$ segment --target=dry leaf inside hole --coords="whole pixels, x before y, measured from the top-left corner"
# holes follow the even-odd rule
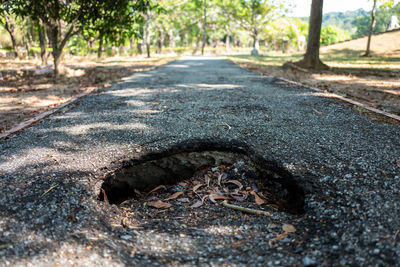
[[[189,203],[190,202],[189,198],[178,198],[177,201],[184,203]]]
[[[231,198],[227,196],[223,196],[215,194],[211,194],[208,196],[210,200],[214,203],[216,203],[216,200],[230,200]]]
[[[166,199],[165,198],[166,201],[175,199],[180,196],[184,194],[184,192],[177,192],[175,193]]]
[[[243,187],[243,186],[239,181],[235,180],[229,180],[223,183],[231,183],[237,185],[239,188],[240,191]]]
[[[196,192],[196,190],[200,188],[202,185],[203,187],[203,184],[199,184],[195,186],[194,186],[192,190],[194,191],[192,192]]]
[[[254,190],[249,193],[255,197],[255,201],[257,205],[261,205],[265,203],[265,200],[264,200],[258,196],[258,195]]]
[[[148,194],[150,194],[161,189],[167,190],[166,186],[162,185],[160,185],[150,191]]]
[[[152,201],[147,203],[148,206],[153,207],[158,209],[161,208],[168,208],[172,206],[170,203],[167,203],[160,200],[156,200],[158,201]]]
[[[200,201],[198,201],[189,207],[193,208],[197,208],[201,206],[202,206],[203,202],[199,200]]]
[[[296,229],[293,225],[289,224],[284,224],[282,227],[283,231],[289,233],[295,233],[296,231]]]

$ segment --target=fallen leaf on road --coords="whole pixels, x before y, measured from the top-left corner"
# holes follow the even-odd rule
[[[284,224],[282,227],[283,231],[288,233],[292,233],[296,232],[296,229],[293,225],[289,224]]]
[[[277,234],[275,238],[274,238],[269,241],[269,245],[272,246],[275,241],[278,241],[287,237],[289,235],[287,234],[289,233],[285,232],[281,234]]]
[[[398,163],[397,161],[397,165],[400,169],[400,160]]]
[[[149,202],[148,201],[147,205],[158,209],[161,208],[168,208],[172,206],[170,203],[167,203],[160,200],[155,201]]]

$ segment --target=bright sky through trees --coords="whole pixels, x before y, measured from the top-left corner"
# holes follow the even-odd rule
[[[341,12],[357,10],[357,9],[362,8],[369,12],[372,8],[372,1],[364,0],[325,0],[324,3],[323,13],[334,12],[338,11]],[[298,17],[306,17],[310,15],[311,0],[295,0],[294,2],[296,6],[292,12],[293,16]]]

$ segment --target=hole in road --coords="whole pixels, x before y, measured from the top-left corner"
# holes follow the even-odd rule
[[[173,202],[179,205],[195,206],[201,204],[218,202],[226,199],[235,204],[243,205],[252,204],[257,208],[267,205],[271,208],[285,211],[294,214],[304,213],[304,193],[290,173],[275,162],[266,160],[254,154],[243,146],[230,144],[225,145],[209,143],[200,143],[189,145],[177,146],[168,151],[161,153],[149,154],[137,159],[125,162],[115,171],[107,176],[101,187],[99,197],[102,201],[106,200],[111,204],[119,204],[130,199],[136,199],[141,198],[145,201],[154,202],[158,199],[168,203]]]

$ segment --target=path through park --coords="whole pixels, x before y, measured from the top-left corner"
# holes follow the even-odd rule
[[[133,265],[145,266],[162,265],[269,266],[310,265],[394,265],[400,261],[400,127],[374,122],[332,99],[320,97],[315,92],[302,88],[295,88],[278,80],[264,77],[240,68],[231,62],[214,57],[194,57],[175,61],[152,71],[136,74],[115,85],[80,100],[6,140],[0,141],[0,265],[59,265],[102,266]],[[209,202],[198,209],[189,207],[161,210],[147,215],[145,207],[131,212],[129,223],[125,220],[130,207],[113,205],[99,200],[103,178],[131,163],[173,154],[219,150],[226,152],[231,150],[278,174],[278,189],[292,195],[297,204],[297,214],[268,208],[259,208],[270,212],[271,216],[249,215]],[[209,208],[212,212],[201,213]]]

